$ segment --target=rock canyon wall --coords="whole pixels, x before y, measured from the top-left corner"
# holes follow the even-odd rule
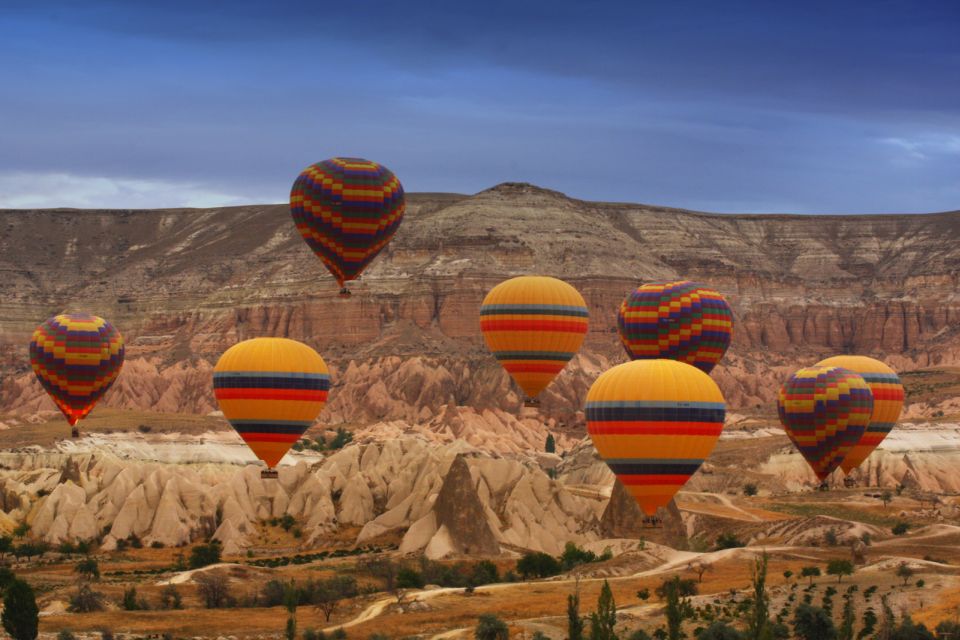
[[[734,307],[736,324],[732,349],[715,374],[732,408],[767,407],[781,379],[798,366],[841,351],[880,356],[901,370],[960,363],[960,214],[854,216],[717,215],[638,205],[585,202],[529,185],[507,183],[469,197],[446,194],[411,194],[407,217],[394,240],[354,287],[353,299],[338,299],[335,283],[297,235],[284,205],[146,211],[0,210],[0,414],[25,414],[53,408],[28,369],[26,346],[33,327],[52,313],[84,309],[110,318],[128,339],[127,365],[105,405],[170,412],[205,413],[214,410],[209,371],[222,350],[239,340],[260,335],[288,336],[314,345],[334,368],[334,387],[323,422],[357,426],[390,421],[433,426],[494,420],[518,413],[521,400],[495,361],[486,354],[478,329],[478,307],[488,288],[506,277],[528,273],[551,274],[568,280],[582,292],[590,308],[590,331],[582,352],[544,396],[542,414],[557,430],[582,435],[582,398],[597,373],[624,358],[615,329],[615,311],[624,294],[641,282],[688,278],[720,289]]]

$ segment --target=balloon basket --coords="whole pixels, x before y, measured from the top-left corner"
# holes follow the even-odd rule
[[[535,398],[529,398],[529,397],[524,400],[523,406],[529,408],[540,408],[540,401]]]
[[[71,431],[71,438],[79,438],[80,436],[79,429],[77,428],[72,428]]]
[[[828,481],[825,480],[819,485],[818,490],[821,491],[829,491],[830,489]]]
[[[656,528],[662,527],[663,522],[661,517],[656,516],[644,516],[641,524],[645,527]]]
[[[844,486],[847,488],[852,488],[856,486],[857,485],[856,480],[849,476],[848,476],[844,478]]]
[[[261,479],[278,479],[278,471],[275,469],[266,469],[261,471]]]
[[[340,289],[339,294],[338,294],[340,298],[350,298],[352,295],[351,291],[345,287],[344,287]]]

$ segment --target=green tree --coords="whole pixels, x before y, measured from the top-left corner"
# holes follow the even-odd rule
[[[499,571],[496,564],[488,560],[481,560],[474,565],[471,574],[470,582],[475,585],[493,584],[500,581]]]
[[[935,636],[922,624],[918,625],[914,623],[909,615],[905,615],[901,623],[893,633],[890,640],[935,640]]]
[[[743,486],[743,494],[749,497],[756,496],[758,491],[757,485],[754,483],[748,483]]]
[[[595,553],[581,548],[571,541],[567,541],[564,550],[560,557],[560,561],[564,571],[568,571],[579,565],[597,561],[597,557]]]
[[[741,540],[737,538],[735,534],[727,532],[728,533],[723,533],[716,539],[716,548],[719,550],[744,547],[745,543]]]
[[[652,640],[650,635],[643,630],[635,630],[629,635],[627,640]]]
[[[18,579],[13,581],[7,589],[4,598],[4,609],[0,619],[4,628],[13,640],[35,640],[38,635],[39,611],[33,589],[24,581]]]
[[[849,560],[839,559],[830,560],[827,567],[827,574],[832,575],[836,575],[838,578],[838,583],[842,581],[842,577],[846,575],[852,575],[854,570],[854,566]]]
[[[782,575],[788,583],[793,575],[794,575],[793,571],[789,570],[785,570]]]
[[[87,580],[99,580],[100,574],[98,563],[95,558],[87,557],[76,564],[74,571]]]
[[[768,565],[768,555],[764,552],[760,557],[756,558],[751,571],[751,581],[753,590],[752,607],[747,619],[747,628],[746,637],[750,640],[768,640],[771,636],[769,616],[769,598],[765,587]]]
[[[896,573],[896,577],[903,579],[903,586],[906,586],[908,582],[915,572],[909,565],[902,561],[898,566]]]
[[[353,440],[353,434],[341,427],[337,427],[336,434],[329,444],[329,448],[332,450],[337,450],[342,448]]]
[[[6,589],[17,579],[15,575],[11,569],[4,566],[0,566],[0,599],[6,593]]]
[[[352,576],[338,575],[315,583],[312,599],[312,604],[324,613],[326,622],[329,622],[331,615],[342,600],[354,597],[358,592],[356,581]]]
[[[801,568],[801,577],[809,577],[811,586],[813,583],[813,578],[821,576],[821,571],[819,567],[815,566],[809,566]]]
[[[211,541],[210,543],[197,545],[192,549],[189,561],[189,565],[191,569],[201,568],[213,564],[219,563],[221,558],[221,547],[218,541]]]
[[[891,532],[895,535],[900,536],[906,534],[910,527],[909,523],[900,521],[902,522],[899,522],[891,528]]]
[[[161,592],[161,608],[169,610],[171,609],[176,610],[182,609],[182,598],[176,586],[172,584],[167,584]]]
[[[545,451],[548,453],[556,453],[556,444],[554,436],[550,433],[547,434],[545,445]]]
[[[3,535],[5,536],[0,536],[0,559],[5,559],[7,554],[11,552],[13,548],[13,539],[9,536]]]
[[[590,617],[590,640],[617,640],[614,629],[616,622],[616,606],[613,595],[608,582],[605,579],[598,598],[597,608],[596,612],[592,613]]]
[[[802,640],[836,640],[837,632],[832,620],[823,609],[807,604],[801,604],[796,608],[793,624],[796,636]]]
[[[579,605],[580,601],[579,588],[567,596],[567,612],[568,640],[583,640],[584,626],[584,622],[579,613]]]
[[[125,611],[133,611],[141,609],[140,604],[137,598],[137,592],[135,587],[131,587],[124,591],[122,606]]]
[[[682,579],[677,576],[665,580],[655,589],[655,593],[661,600],[666,598],[670,589],[675,588],[680,597],[687,597],[699,594],[697,584],[693,579]]]
[[[646,603],[650,596],[650,592],[649,588],[644,587],[637,592],[637,597]]]
[[[888,490],[884,490],[881,495],[881,499],[885,509],[892,499],[892,493]]]
[[[399,589],[422,589],[424,586],[423,576],[418,572],[408,567],[404,567],[398,570],[396,584]]]
[[[838,640],[855,640],[855,631],[854,627],[855,621],[855,609],[852,595],[845,595],[844,602],[841,625],[838,631]]]
[[[30,525],[24,521],[18,524],[13,530],[13,536],[18,539],[26,537],[29,533],[31,529]]]
[[[681,640],[684,636],[682,630],[682,624],[685,619],[692,617],[694,611],[685,593],[691,595],[696,594],[696,586],[691,579],[689,582],[694,589],[692,593],[684,590],[684,581],[676,576],[660,585],[666,600],[665,614],[667,621],[667,640]]]
[[[285,635],[287,640],[296,640],[297,624],[296,615],[297,607],[299,603],[300,595],[292,579],[285,587],[284,594],[284,605],[288,613],[288,617],[285,629]]]
[[[561,564],[557,559],[543,552],[527,552],[517,563],[517,570],[525,580],[531,577],[537,577],[542,578],[559,574],[561,570]]]
[[[105,608],[104,603],[104,598],[102,594],[93,590],[88,583],[83,583],[78,586],[77,594],[71,597],[68,611],[75,613],[87,613],[97,611],[101,611]]]
[[[479,617],[478,624],[475,630],[474,636],[476,640],[509,640],[509,630],[507,624],[501,619],[493,614],[484,614]]]

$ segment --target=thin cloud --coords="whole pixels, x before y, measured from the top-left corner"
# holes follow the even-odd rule
[[[251,198],[224,192],[204,185],[160,180],[119,178],[103,176],[83,176],[64,173],[40,173],[16,172],[0,175],[0,207],[21,209],[66,207],[79,208],[140,208],[213,207],[237,205],[251,203]],[[270,200],[266,197],[252,200],[262,202]]]

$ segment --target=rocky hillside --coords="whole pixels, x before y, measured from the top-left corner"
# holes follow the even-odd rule
[[[106,405],[163,411],[205,413],[214,409],[208,372],[220,353],[238,340],[261,335],[288,336],[314,345],[333,365],[335,382],[324,422],[357,425],[400,420],[414,425],[516,414],[521,403],[510,382],[483,347],[476,314],[485,292],[501,279],[522,273],[546,273],[567,279],[583,293],[590,307],[590,331],[582,353],[545,395],[542,413],[559,430],[582,435],[581,400],[597,372],[624,358],[615,331],[615,310],[626,293],[640,282],[687,278],[711,284],[728,296],[737,318],[732,350],[715,374],[732,408],[767,406],[780,379],[797,366],[840,351],[879,355],[902,370],[960,363],[960,245],[960,214],[854,216],[716,215],[639,205],[584,202],[529,185],[506,183],[475,195],[411,194],[408,215],[391,245],[356,285],[353,299],[341,300],[332,279],[295,232],[285,205],[139,211],[0,210],[0,367],[0,414],[28,414],[52,408],[27,368],[26,345],[34,325],[56,311],[85,309],[109,317],[128,339],[128,362]]]

